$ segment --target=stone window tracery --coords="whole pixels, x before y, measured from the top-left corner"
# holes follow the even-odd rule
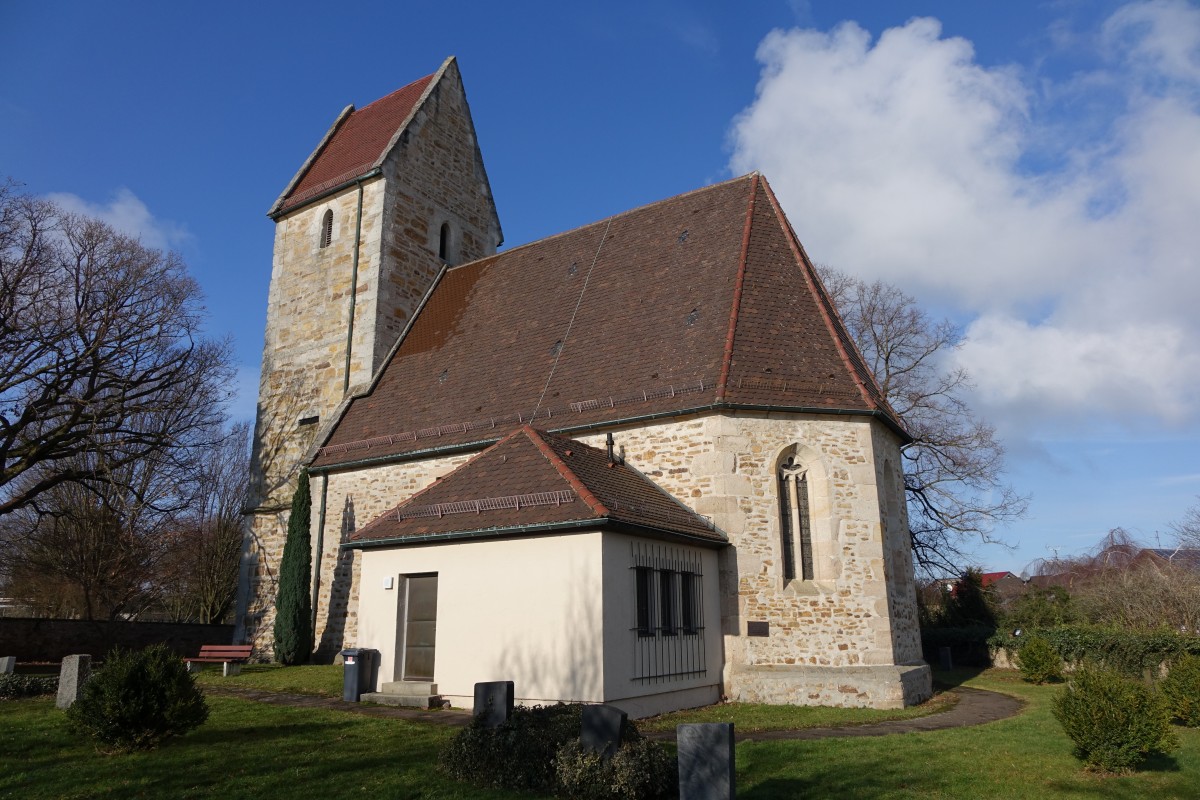
[[[813,554],[807,473],[808,469],[797,461],[793,453],[779,467],[777,476],[780,506],[781,557],[784,582],[798,579],[809,581],[814,579]]]

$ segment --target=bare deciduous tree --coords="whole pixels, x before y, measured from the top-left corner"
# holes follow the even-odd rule
[[[968,563],[967,542],[972,538],[989,542],[996,526],[1023,515],[1028,502],[1003,480],[1004,450],[991,426],[976,417],[963,398],[971,384],[965,370],[948,364],[948,356],[963,342],[960,332],[950,321],[933,321],[911,296],[883,282],[868,283],[825,266],[818,266],[821,279],[888,400],[914,439],[902,448],[913,552],[919,566],[928,573],[960,574]]]
[[[171,535],[157,578],[162,606],[174,620],[218,623],[227,616],[235,600],[242,543],[243,512],[247,496],[247,474],[249,426],[239,422],[219,445],[211,449],[197,466],[196,489],[188,510]]]
[[[50,202],[19,193],[11,184],[0,185],[0,516],[27,507],[37,508],[48,492],[67,483],[96,489],[139,462],[184,459],[219,427],[230,376],[228,344],[204,339],[200,331],[203,310],[199,290],[178,256],[154,250],[100,222],[68,214]]]
[[[1176,535],[1179,547],[1191,549],[1200,550],[1200,501],[1188,508],[1183,517],[1171,526]]]

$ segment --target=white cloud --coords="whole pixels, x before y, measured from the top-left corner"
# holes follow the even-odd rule
[[[1073,47],[1091,46],[1094,69],[1059,82],[1015,67],[982,67],[966,39],[944,37],[936,19],[916,19],[873,37],[852,21],[827,32],[796,29],[769,33],[758,48],[763,70],[755,101],[733,122],[731,167],[736,174],[759,168],[767,175],[812,257],[846,271],[895,283],[969,321],[969,342],[959,355],[992,413],[1034,427],[1066,413],[1140,414],[1175,423],[1195,418],[1200,410],[1200,323],[1193,307],[1200,294],[1200,269],[1196,233],[1200,208],[1200,8],[1166,0],[1124,5],[1091,36],[1070,36]]]
[[[145,204],[129,189],[123,187],[118,189],[108,203],[102,204],[92,203],[72,193],[51,193],[45,197],[70,212],[100,219],[119,232],[139,239],[146,246],[163,250],[177,249],[192,237],[185,226],[169,221],[156,219]]]

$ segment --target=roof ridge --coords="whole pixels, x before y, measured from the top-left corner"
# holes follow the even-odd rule
[[[834,318],[837,314],[832,303],[795,232],[764,175],[762,185],[776,217],[783,225],[788,243],[796,258],[802,275],[815,299],[818,308],[846,368],[868,406],[888,415],[898,422],[901,430],[906,430],[867,368],[865,360],[847,331],[845,337],[841,336]],[[873,383],[878,400],[872,393],[866,384],[867,379]],[[855,362],[855,357],[867,374],[862,374]],[[853,357],[847,349],[847,345],[854,350]]]
[[[438,476],[429,482],[426,486],[382,513],[369,523],[351,534],[349,539],[359,539],[362,534],[384,521],[388,516],[402,507],[411,504],[423,495],[430,492],[438,485],[440,478],[445,476]],[[522,430],[518,428],[472,456],[466,461],[450,470],[447,475],[457,472],[467,467],[474,462],[482,458],[495,448],[520,434]]]
[[[501,253],[497,253],[472,261],[450,267],[450,271],[472,266],[496,257],[513,253],[523,249],[581,232],[606,223],[644,211],[648,209],[693,195],[715,190],[733,183],[762,175],[757,171],[674,195],[596,220],[513,247]]]
[[[423,81],[426,82],[421,94],[413,103],[407,114],[373,163],[374,168],[380,167],[391,153],[402,136],[407,130],[418,111],[423,107],[433,90],[440,82],[449,68],[455,61],[455,57],[451,55],[446,58],[438,70],[431,74],[418,79],[374,102],[380,102]]]
[[[358,109],[355,110],[362,113],[391,98],[395,95],[406,90],[423,81],[426,81],[434,77],[441,69],[433,73],[417,78]],[[448,60],[454,58],[451,55]]]
[[[742,241],[731,309],[729,325],[715,397],[718,402],[724,399],[733,355],[733,348],[744,286],[750,239],[753,226],[753,217],[760,173],[756,172],[752,175]]]
[[[542,436],[553,436],[526,424],[517,429],[516,433],[524,433],[530,440],[549,461],[586,504],[598,515],[604,517],[610,517],[612,512],[604,505],[570,467],[558,455]],[[570,440],[574,443],[587,448],[587,445]]]

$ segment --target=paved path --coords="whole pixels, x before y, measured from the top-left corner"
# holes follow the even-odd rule
[[[959,699],[950,709],[923,717],[867,724],[736,734],[737,741],[808,740],[826,738],[887,735],[920,732],[978,725],[1014,716],[1022,710],[1024,703],[1019,699],[1000,693],[964,687],[957,687],[948,691]],[[465,726],[470,720],[470,713],[462,710],[427,711],[370,704],[352,703],[325,697],[233,687],[205,686],[204,692],[218,696],[229,696],[276,705],[342,711],[377,718],[402,719],[459,727]],[[672,740],[675,733],[671,732],[647,733],[647,739]]]

